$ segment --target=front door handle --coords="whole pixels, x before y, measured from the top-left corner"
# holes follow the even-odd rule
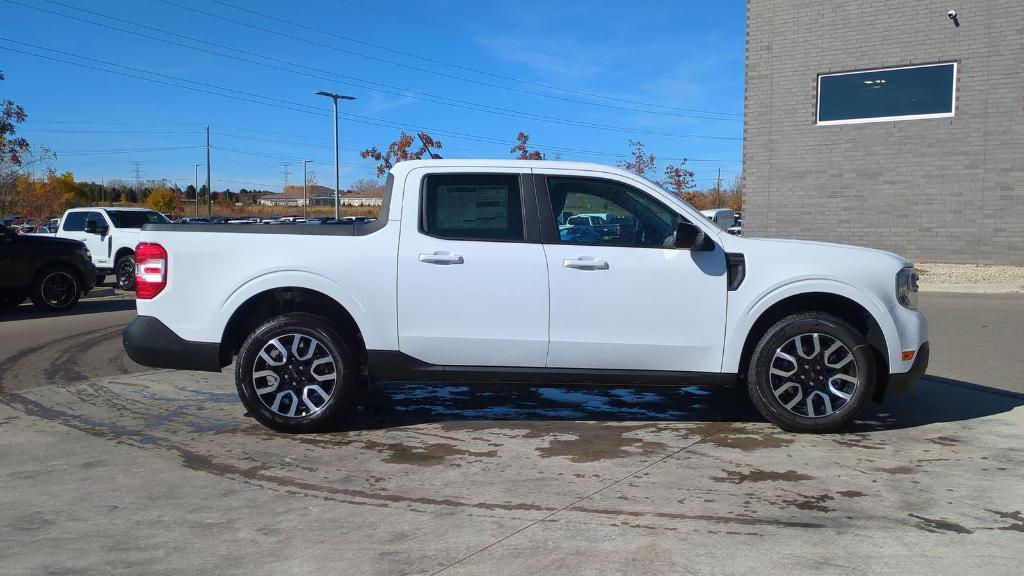
[[[447,252],[438,251],[433,253],[420,253],[418,257],[419,261],[426,263],[444,265],[463,264],[464,260],[463,256]]]
[[[604,260],[599,259],[592,257],[585,256],[574,259],[563,259],[563,267],[572,269],[585,270],[605,270],[609,269],[608,263]]]

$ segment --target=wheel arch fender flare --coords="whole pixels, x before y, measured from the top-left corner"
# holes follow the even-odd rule
[[[233,288],[218,306],[216,320],[220,333],[224,334],[229,322],[237,310],[252,299],[266,292],[281,289],[295,288],[318,293],[333,300],[349,314],[364,338],[367,346],[396,339],[382,327],[371,321],[368,310],[356,296],[336,282],[320,274],[304,270],[276,270],[252,278]]]
[[[777,304],[787,299],[803,295],[828,294],[842,297],[851,301],[858,305],[868,313],[878,326],[884,339],[889,364],[887,371],[895,368],[894,361],[898,362],[900,355],[900,338],[895,322],[882,301],[872,294],[847,283],[832,279],[804,279],[771,288],[750,301],[749,305],[737,313],[736,319],[727,331],[723,361],[723,372],[737,372],[744,361],[743,356],[747,339],[751,331],[764,314]]]

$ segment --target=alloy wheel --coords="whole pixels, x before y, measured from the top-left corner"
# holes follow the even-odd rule
[[[62,271],[48,273],[41,283],[41,294],[46,303],[55,308],[63,308],[71,304],[77,296],[78,286],[76,281],[69,273]]]
[[[337,385],[340,363],[323,343],[309,335],[292,333],[273,338],[264,345],[253,364],[252,383],[256,395],[265,406],[279,416],[298,418],[315,414],[324,408],[334,393]]]
[[[134,289],[135,269],[134,262],[126,258],[119,263],[115,272],[118,286],[121,290],[128,291]]]
[[[803,417],[817,418],[829,416],[844,409],[856,391],[860,383],[859,367],[853,353],[844,343],[832,336],[821,333],[804,333],[789,339],[776,350],[769,369],[769,379],[772,392],[781,404],[789,411]]]

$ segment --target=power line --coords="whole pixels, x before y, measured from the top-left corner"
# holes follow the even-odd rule
[[[592,150],[537,143],[536,147],[540,149],[583,155],[617,158],[626,158],[631,156],[628,152],[619,152]],[[293,138],[302,138],[324,142],[331,142],[330,138],[318,137],[288,132],[263,130],[231,125],[217,124],[211,126],[255,133],[285,136]],[[460,151],[497,153],[506,156],[509,140],[479,136],[481,143],[490,143],[499,148],[475,149],[445,147],[449,151]],[[316,146],[311,143],[307,143],[267,138],[260,138],[222,132],[212,132],[223,137],[294,146]],[[742,159],[677,157],[659,156],[661,159],[673,161],[685,161],[689,163],[742,163]],[[116,121],[50,121],[30,120],[36,123],[55,123],[59,122],[91,124],[120,124]],[[348,151],[360,151],[359,147],[342,147]],[[202,125],[198,122],[192,123],[181,123],[181,125]],[[136,125],[146,125],[146,122],[132,122]],[[467,139],[462,136],[451,136],[457,139]],[[153,125],[165,125],[156,121]],[[93,133],[83,129],[82,133]]]
[[[203,148],[203,146],[177,146],[173,147],[136,148],[97,150],[92,150],[84,151],[74,150],[66,152],[53,151],[58,157],[67,156],[88,156],[114,154],[158,152],[177,150]]]
[[[210,0],[275,21],[368,46],[373,48],[471,72],[555,91],[611,101],[671,110],[742,117],[742,114],[676,107],[610,96],[554,86],[542,83],[510,77],[495,73],[454,64],[346,37],[332,32],[247,9],[235,6],[216,0]],[[217,19],[223,20],[242,26],[324,48],[388,64],[461,81],[538,96],[591,105],[601,105],[596,103],[575,99],[568,99],[538,92],[524,90],[458,76],[386,59],[346,49],[231,18],[168,0],[156,0],[162,3]]]
[[[296,75],[340,83],[395,96],[412,98],[423,101],[461,109],[577,127],[666,136],[674,134],[628,127],[616,126],[544,115],[417,91],[329,71],[204,40],[79,8],[51,0],[52,3],[105,18],[158,32],[161,36],[155,36],[25,4],[12,0],[4,1],[59,16],[205,53],[241,61]],[[169,39],[168,35],[173,36],[266,60],[259,61],[189,45]],[[741,118],[730,118],[699,116],[616,107],[622,110],[698,119],[738,121]],[[300,71],[295,68],[302,68],[329,75],[329,77]],[[287,66],[276,66],[265,61],[279,62]],[[339,82],[336,78],[344,78],[349,80]]]
[[[59,58],[7,47],[0,47],[5,50],[124,76],[203,93],[210,94],[293,111],[322,116],[326,114],[316,107],[309,105],[197,81],[160,73],[148,71],[124,65],[15,40],[0,36],[0,40],[102,64],[106,66],[131,70],[132,74]],[[574,124],[583,127],[619,131],[629,133],[682,138],[720,140],[742,140],[742,138],[701,134],[689,134],[636,129],[614,126]],[[354,121],[373,125],[374,122],[387,123],[392,121],[343,112],[342,116]],[[147,74],[235,94],[243,96],[234,96],[205,89],[138,75]]]

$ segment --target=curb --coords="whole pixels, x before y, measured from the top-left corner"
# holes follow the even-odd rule
[[[1020,284],[928,284],[922,283],[919,287],[920,292],[943,293],[993,294],[1005,294],[1024,293],[1024,285]]]

